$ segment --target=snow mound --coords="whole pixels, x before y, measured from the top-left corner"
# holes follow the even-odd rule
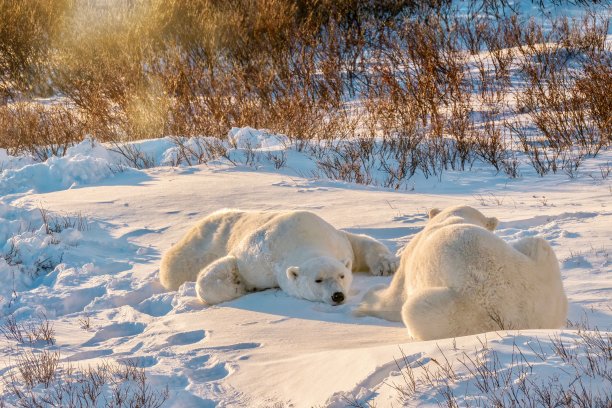
[[[91,139],[87,139],[82,142],[68,149],[63,157],[51,157],[43,163],[27,163],[20,167],[6,169],[0,173],[0,195],[19,193],[30,191],[37,192],[46,192],[65,189],[73,187],[97,182],[106,178],[111,177],[114,173],[113,168],[114,162],[109,151],[99,143]]]
[[[82,238],[82,234],[79,228],[84,226],[83,222],[66,217],[51,219],[45,210],[30,210],[19,208],[0,202],[0,280],[3,284],[0,288],[0,311],[12,304],[20,292],[31,289],[37,278],[52,271],[62,262],[63,254],[67,249],[76,247]]]
[[[234,127],[228,132],[228,139],[232,145],[240,149],[258,149],[262,148],[266,149],[277,148],[282,148],[288,144],[288,138],[284,136],[271,134],[263,130],[259,130],[249,127],[238,128]]]
[[[80,143],[67,149],[65,155],[61,157],[53,156],[43,162],[38,162],[29,156],[10,156],[5,149],[0,149],[0,195],[27,193],[46,193],[94,184],[114,176],[120,172],[134,172],[144,168],[160,166],[190,166],[200,164],[231,162],[234,166],[248,160],[241,155],[243,150],[256,151],[256,162],[259,167],[267,163],[269,168],[273,168],[271,163],[279,159],[268,155],[270,151],[285,150],[289,144],[288,137],[270,134],[266,131],[246,128],[234,128],[229,132],[227,141],[211,137],[170,137],[109,145],[87,138]]]

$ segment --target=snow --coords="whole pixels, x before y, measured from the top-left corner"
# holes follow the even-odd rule
[[[372,235],[397,252],[425,225],[427,209],[465,203],[502,220],[496,233],[508,241],[535,235],[544,236],[553,246],[561,263],[563,280],[570,303],[570,320],[596,326],[609,336],[612,329],[612,262],[610,258],[612,179],[601,176],[599,168],[612,160],[610,150],[586,161],[575,178],[562,174],[539,177],[525,167],[519,179],[510,179],[483,165],[466,172],[447,171],[438,179],[416,174],[403,189],[395,190],[326,179],[316,172],[316,160],[307,152],[297,152],[286,138],[249,128],[230,130],[226,158],[215,158],[202,165],[171,167],[178,147],[170,138],[142,141],[132,145],[157,165],[147,169],[132,168],[115,148],[88,139],[68,151],[66,155],[41,162],[0,154],[0,246],[1,312],[25,322],[44,314],[53,323],[62,360],[81,367],[107,360],[122,363],[133,361],[145,368],[153,388],[169,387],[169,407],[237,406],[346,406],[349,400],[381,406],[401,405],[394,384],[403,385],[402,370],[408,365],[418,372],[448,358],[456,367],[456,378],[412,397],[411,406],[436,406],[447,384],[463,403],[475,404],[480,393],[460,359],[480,355],[484,338],[500,360],[500,372],[507,372],[519,348],[533,369],[512,381],[545,381],[556,376],[563,385],[572,379],[567,363],[553,355],[555,335],[572,345],[581,337],[577,328],[492,333],[433,342],[411,342],[401,324],[352,316],[352,310],[369,287],[388,283],[391,278],[357,274],[348,303],[336,307],[292,298],[278,290],[268,290],[208,308],[197,301],[193,282],[184,284],[177,292],[166,292],[157,281],[160,256],[201,216],[223,207],[264,210],[301,209],[312,210],[339,228]],[[595,375],[588,384],[595,394],[609,395],[605,381]],[[16,365],[8,346],[0,354],[1,363],[7,370]],[[286,156],[286,165],[277,170],[270,153]],[[543,360],[528,346],[536,344],[547,357]],[[85,318],[91,319],[91,329],[80,327]],[[6,394],[5,403],[14,404],[18,401]]]
[[[19,157],[15,157],[0,154],[0,164],[5,168],[0,179],[0,193],[9,194],[31,191],[43,192],[59,190],[99,181],[109,177],[113,174],[113,169],[109,166],[112,160],[110,152],[95,141],[87,139],[77,145],[69,148],[63,157],[51,157],[43,163],[37,163],[33,162],[23,166],[18,165],[23,159]]]

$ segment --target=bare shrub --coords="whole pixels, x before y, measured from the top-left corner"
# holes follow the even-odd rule
[[[278,153],[272,152],[268,152],[266,158],[267,156],[268,162],[269,161],[273,163],[275,169],[280,169],[286,166],[287,162],[287,157],[285,151],[280,150]]]
[[[502,132],[503,128],[496,121],[492,113],[488,111],[484,113],[483,127],[482,131],[477,134],[474,149],[477,155],[481,157],[486,162],[494,166],[497,171],[501,170],[507,153]]]
[[[509,356],[491,349],[486,339],[481,340],[481,346],[472,352],[465,351],[458,355],[450,356],[450,351],[439,349],[439,357],[422,357],[415,361],[403,354],[396,363],[401,374],[400,383],[388,383],[396,391],[401,404],[410,405],[421,396],[433,396],[441,406],[455,407],[467,405],[474,406],[496,406],[500,407],[523,406],[605,407],[612,403],[612,396],[607,392],[612,384],[612,369],[610,365],[610,348],[612,339],[609,334],[596,329],[582,330],[571,340],[556,335],[546,340],[534,339],[525,344],[512,343]],[[559,360],[563,366],[564,381],[560,384],[558,376],[545,373],[537,373],[537,368],[549,364],[559,364]],[[458,388],[462,391],[460,395],[455,392]]]
[[[0,100],[17,97],[21,93],[33,95],[48,95],[50,91],[46,78],[48,71],[48,58],[52,48],[52,39],[57,35],[69,6],[70,0],[26,0],[22,1],[8,0],[1,0],[0,5],[0,68]]]
[[[612,143],[612,108],[612,97],[608,91],[609,84],[612,83],[612,52],[608,51],[603,53],[598,54],[588,61],[584,69],[584,76],[578,79],[577,78],[575,91],[585,103],[588,117],[593,121],[599,132],[601,139],[600,144],[605,145]]]
[[[129,141],[136,139],[171,136],[178,150],[171,164],[203,164],[218,157],[229,158],[222,145],[200,139],[203,134],[224,141],[230,128],[248,125],[288,136],[296,150],[305,151],[325,140],[353,141],[354,148],[335,143],[329,154],[318,154],[323,174],[369,183],[372,165],[386,173],[383,184],[396,188],[418,171],[438,178],[447,169],[464,170],[480,160],[513,177],[519,176],[517,145],[540,174],[563,171],[573,177],[583,160],[610,146],[611,120],[609,92],[605,92],[611,79],[609,46],[605,40],[609,25],[605,10],[601,17],[586,11],[584,19],[551,18],[544,12],[542,18],[526,20],[509,1],[469,1],[460,9],[451,1],[399,1],[395,2],[251,0],[152,1],[116,2],[100,8],[95,2],[67,2],[54,19],[45,47],[53,50],[46,62],[47,82],[70,108],[42,108],[16,104],[0,108],[0,145],[12,152],[29,152],[40,160],[65,153],[66,147],[86,134],[113,145],[129,167],[146,168],[156,164]],[[359,158],[362,140],[382,139],[372,156]],[[284,165],[282,160],[272,160],[275,167]]]
[[[28,344],[32,345],[41,342],[50,345],[55,344],[55,331],[51,322],[47,319],[46,315],[42,314],[32,321],[24,323],[18,322],[14,316],[10,315],[6,317],[4,322],[0,328],[0,333],[8,340],[15,341],[20,344]]]
[[[416,135],[398,135],[393,138],[384,138],[380,150],[380,155],[381,167],[387,175],[383,182],[383,186],[399,189],[405,180],[413,176],[420,167],[422,168],[421,153],[419,147],[422,136]]]
[[[59,351],[40,350],[28,349],[21,349],[16,359],[16,366],[18,373],[17,381],[24,384],[25,388],[31,389],[41,383],[47,389],[56,377],[59,364],[60,355]]]
[[[214,138],[205,138],[195,137],[191,138],[172,136],[172,142],[177,147],[177,151],[172,160],[172,165],[177,166],[183,163],[188,165],[205,164],[215,159],[223,158],[235,165],[235,162],[231,159],[227,146],[221,141]]]
[[[373,141],[370,139],[363,139],[356,143],[349,142],[336,144],[327,155],[317,162],[317,166],[329,179],[340,180],[362,184],[372,184],[373,180],[372,170],[375,162],[373,154]]]
[[[126,164],[130,167],[141,169],[151,168],[155,166],[155,159],[150,155],[142,151],[138,146],[129,143],[113,142],[111,150],[121,155]]]
[[[45,229],[45,233],[49,235],[60,232],[66,229],[75,229],[79,231],[86,231],[89,227],[86,218],[79,212],[72,215],[70,214],[53,214],[47,209],[41,205],[39,205],[38,210],[40,214],[42,225]]]
[[[168,387],[159,391],[151,388],[144,369],[129,361],[121,366],[106,362],[80,369],[60,363],[60,351],[20,349],[15,366],[4,377],[6,389],[3,400],[16,399],[19,407],[28,408],[76,406],[90,408],[102,406],[133,408],[160,408],[169,398]]]
[[[17,103],[0,107],[0,147],[6,148],[11,155],[26,154],[32,155],[36,160],[43,161],[52,156],[62,156],[71,145],[82,140],[85,134],[85,128],[77,114],[68,106],[59,105],[45,106],[33,103]]]
[[[16,319],[14,315],[10,315],[6,317],[4,324],[0,328],[0,330],[6,339],[15,341],[19,343],[24,343],[24,335],[20,324],[18,324]]]
[[[145,51],[150,44],[147,38],[149,34],[145,21],[149,14],[144,2],[116,2],[104,8],[90,2],[76,2],[56,45],[58,50],[51,62],[53,66],[52,80],[57,89],[78,107],[90,133],[99,140],[116,142],[145,137],[158,137],[163,135],[164,94],[153,76],[148,75],[144,60]]]
[[[446,131],[454,144],[453,149],[453,156],[451,160],[452,169],[465,170],[471,168],[475,158],[474,153],[478,138],[474,123],[472,116],[472,111],[468,102],[452,103],[451,112],[446,127]]]
[[[86,316],[78,319],[78,321],[80,328],[87,331],[91,329],[92,327],[91,320],[90,316]]]
[[[541,137],[533,137],[527,129],[529,124],[510,125],[511,130],[519,139],[537,171],[542,175],[550,171],[563,170],[572,177],[585,156],[594,155],[610,143],[610,108],[603,108],[609,101],[609,96],[601,91],[602,84],[609,82],[609,52],[605,48],[605,40],[608,24],[606,19],[600,19],[588,14],[583,21],[570,23],[565,18],[554,22],[553,29],[547,33],[532,23],[521,35],[527,40],[519,48],[522,54],[521,71],[529,85],[516,97],[520,112],[527,113],[532,122],[541,133]],[[575,64],[582,65],[582,70],[575,70]]]
[[[601,178],[602,180],[606,180],[610,175],[612,172],[612,166],[609,161],[604,164],[599,166]]]

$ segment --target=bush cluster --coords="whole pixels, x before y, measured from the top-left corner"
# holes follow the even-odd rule
[[[523,152],[540,175],[561,170],[573,176],[584,159],[609,146],[612,136],[612,95],[607,90],[612,80],[612,54],[607,38],[610,9],[600,5],[597,13],[586,11],[581,19],[548,16],[542,4],[540,18],[526,18],[506,0],[470,0],[459,4],[448,1],[352,0],[168,0],[94,1],[0,0],[1,21],[0,26],[0,90],[6,102],[0,109],[0,145],[12,153],[28,151],[43,159],[49,154],[62,154],[68,145],[88,134],[102,141],[122,142],[143,138],[206,135],[224,139],[230,127],[246,125],[288,135],[300,149],[314,141],[349,140],[353,145],[336,146],[336,158],[321,165],[329,175],[346,174],[347,158],[359,169],[369,158],[360,150],[377,138],[376,162],[392,167],[390,186],[419,171],[436,175],[447,168],[466,169],[479,159],[516,178],[519,174],[516,152]],[[35,97],[54,95],[56,103],[42,105]],[[596,5],[598,1],[580,1],[584,7]],[[29,27],[21,32],[16,22]]]

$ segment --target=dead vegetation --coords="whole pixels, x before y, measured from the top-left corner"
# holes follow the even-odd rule
[[[145,371],[134,363],[118,365],[107,362],[84,368],[77,368],[65,363],[60,363],[60,352],[44,350],[43,351],[25,350],[20,353],[16,362],[16,367],[4,376],[5,390],[4,399],[16,398],[19,407],[26,408],[51,407],[80,407],[85,408],[103,406],[122,408],[161,408],[169,398],[169,389],[156,390],[149,384]]]
[[[386,384],[397,392],[398,403],[402,406],[413,406],[425,400],[434,405],[449,407],[469,406],[474,407],[562,407],[601,408],[610,406],[612,399],[610,392],[612,385],[612,338],[609,333],[600,331],[583,323],[572,326],[578,331],[573,334],[557,334],[545,339],[530,337],[523,343],[520,335],[505,346],[506,351],[496,351],[486,336],[479,338],[480,344],[472,350],[461,350],[454,341],[452,348],[443,351],[439,346],[435,357],[423,356],[406,356],[402,351],[400,359],[396,360],[398,371],[397,381],[391,381]],[[348,396],[345,400],[350,407],[373,407],[372,403]],[[541,371],[551,364],[555,364],[555,372]]]
[[[86,128],[74,111],[67,106],[59,105],[47,106],[35,103],[26,103],[21,102],[0,106],[0,144],[9,154],[14,155],[28,153],[35,159],[39,161],[44,161],[50,157],[64,155],[67,149],[77,141],[81,141],[86,133]]]
[[[168,387],[157,391],[149,383],[144,368],[139,367],[137,363],[129,360],[122,364],[105,362],[85,367],[76,367],[67,362],[62,362],[60,352],[55,346],[53,325],[43,316],[34,322],[26,323],[18,322],[14,316],[9,316],[0,329],[5,338],[16,345],[7,349],[12,356],[11,360],[2,377],[2,385],[3,391],[0,400],[0,406],[10,405],[25,408],[54,407],[70,407],[91,408],[100,406],[134,408],[160,408],[169,398]]]
[[[25,323],[18,322],[14,315],[10,315],[5,318],[4,322],[0,327],[0,333],[8,340],[17,342],[19,344],[28,344],[33,345],[39,343],[43,343],[49,345],[55,345],[55,332],[52,325],[44,314],[42,314],[32,321]]]
[[[70,4],[71,0],[0,0],[0,7],[0,71],[0,101],[5,101],[23,94],[48,95],[52,90],[46,80],[48,76],[48,59],[54,46],[53,41],[62,29],[63,21]]]
[[[469,170],[478,159],[513,178],[520,175],[519,153],[542,175],[562,171],[573,177],[585,159],[609,147],[612,135],[612,100],[607,88],[612,80],[612,52],[606,40],[610,9],[586,13],[583,19],[550,18],[543,8],[541,19],[527,19],[506,1],[471,0],[460,18],[451,2],[391,1],[387,2],[254,0],[166,2],[152,0],[128,2],[101,9],[89,2],[68,2],[54,12],[45,34],[43,82],[62,98],[59,104],[14,103],[42,93],[17,86],[16,80],[4,81],[10,103],[0,107],[0,144],[12,154],[27,152],[39,160],[64,153],[67,147],[87,134],[112,144],[130,167],[145,168],[156,164],[127,142],[135,139],[171,136],[178,149],[173,164],[200,164],[229,155],[221,142],[233,126],[250,126],[289,136],[297,150],[315,149],[321,175],[361,183],[372,183],[372,170],[382,170],[386,175],[385,186],[399,188],[418,171],[429,177],[440,177],[445,170]],[[22,15],[26,9],[40,20],[47,14],[26,1],[21,8],[6,11]],[[323,156],[319,144],[333,140],[342,142],[325,144],[331,150]],[[26,41],[21,52],[38,55]],[[276,166],[283,167],[283,159],[271,158]],[[192,136],[212,136],[206,140]]]

